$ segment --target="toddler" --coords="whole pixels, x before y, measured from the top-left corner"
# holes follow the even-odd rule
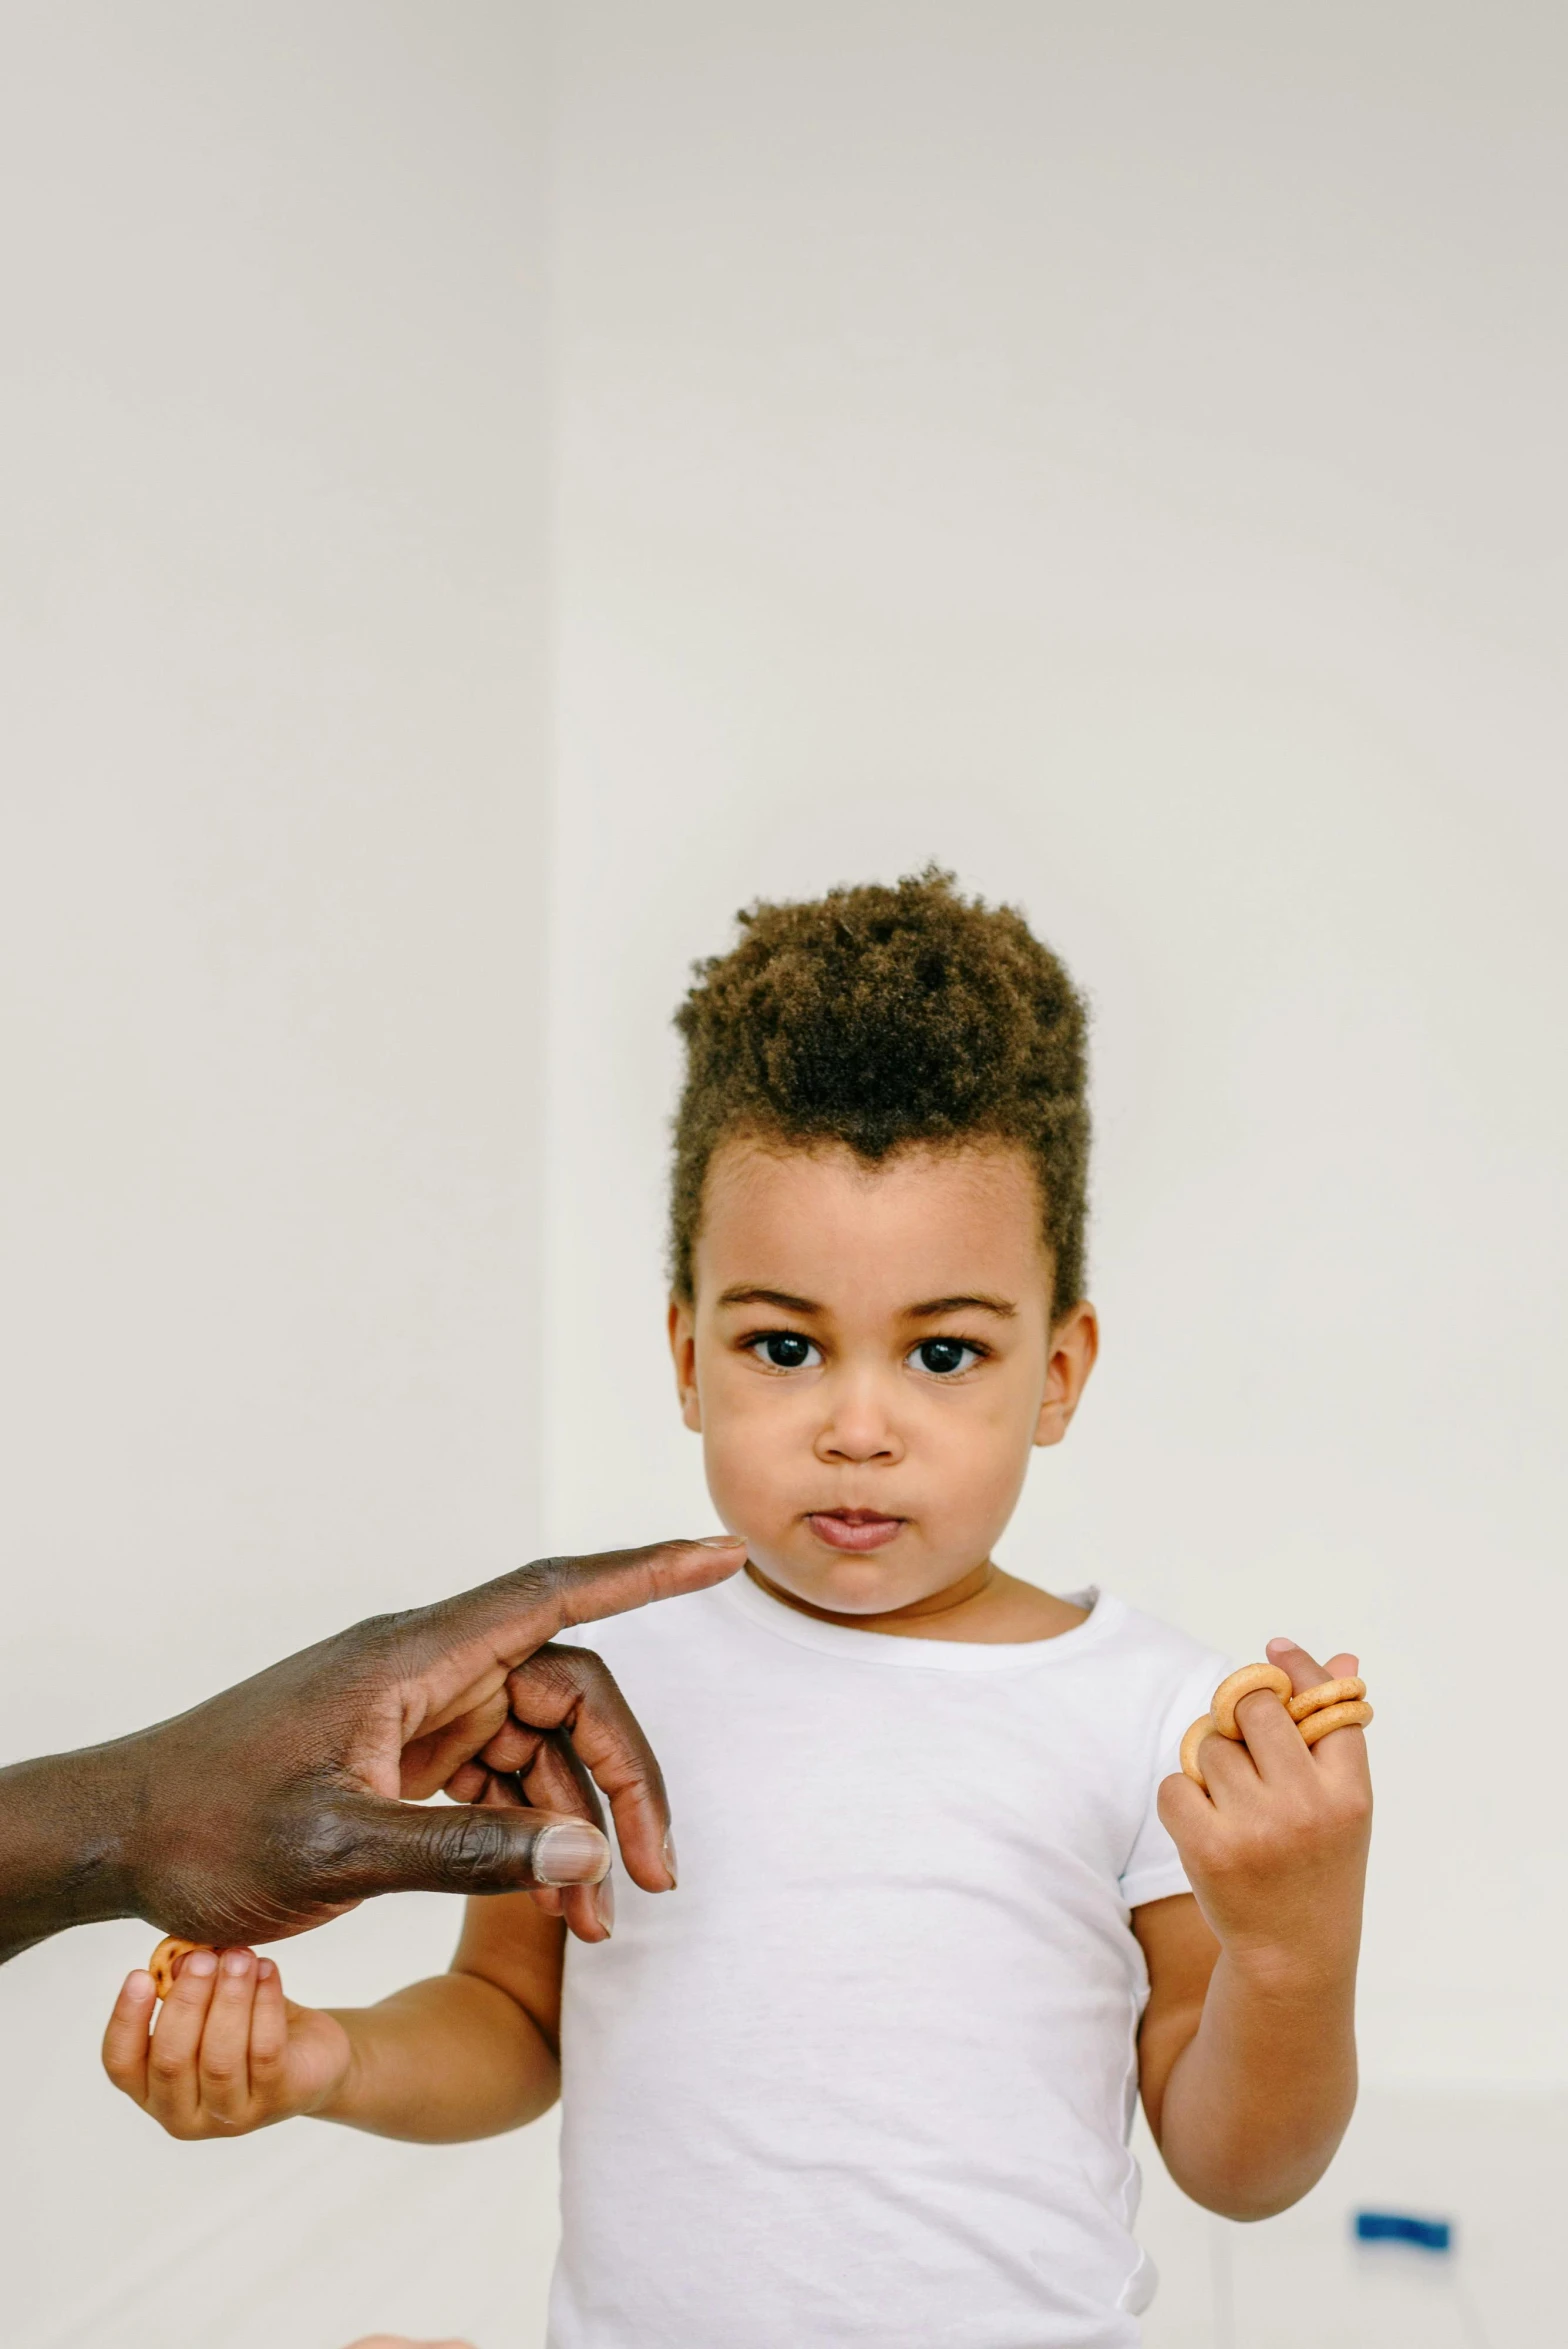
[[[1237,1710],[1245,1742],[1203,1745],[1205,1789],[1173,1772],[1179,1735],[1206,1706],[1229,1660],[1101,1590],[1054,1595],[994,1563],[1033,1450],[1066,1436],[1095,1362],[1099,1327],[1085,1291],[1086,1017],[1066,971],[1016,913],[967,900],[939,872],[749,912],[733,952],[703,965],[679,1016],[689,1062],[676,1128],[669,1335],[681,1416],[700,1437],[717,1513],[749,1546],[744,1577],[591,1629],[663,1762],[680,1837],[681,1892],[661,1899],[623,1882],[615,1919],[582,1911],[579,1941],[527,1894],[471,1901],[452,1971],[367,2009],[329,2014],[288,2005],[274,1964],[238,1950],[184,1971],[149,2042],[146,1976],[126,1985],[106,2042],[110,2076],[177,2136],[229,2135],[297,2113],[426,2141],[507,2131],[563,2099],[563,2241],[552,2297],[552,2349],[913,2349],[1129,2349],[1153,2280],[1134,2238],[1138,2177],[1127,2143],[1137,2094],[1177,2183],[1208,2209],[1245,2219],[1285,2208],[1322,2174],[1354,2104],[1353,1991],[1370,1803],[1362,1733],[1339,1729],[1309,1752],[1276,1695],[1260,1690]],[[1356,1668],[1271,1642],[1297,1691]]]

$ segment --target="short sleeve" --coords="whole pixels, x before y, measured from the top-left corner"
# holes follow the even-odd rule
[[[1175,1846],[1158,1815],[1158,1792],[1161,1781],[1179,1768],[1179,1743],[1189,1725],[1207,1710],[1218,1683],[1234,1668],[1222,1655],[1214,1654],[1199,1661],[1183,1675],[1162,1719],[1143,1818],[1120,1879],[1121,1896],[1129,1909],[1191,1890]]]

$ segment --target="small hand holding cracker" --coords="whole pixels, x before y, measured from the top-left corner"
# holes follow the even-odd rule
[[[109,2079],[174,2137],[187,2140],[239,2135],[296,2115],[319,2111],[343,2081],[352,2058],[344,2025],[328,2012],[301,2007],[285,1999],[276,1963],[247,1949],[165,1944],[155,1954],[168,1984],[165,1992],[150,1969],[130,1974],[115,2005],[102,2046]]]
[[[1183,1773],[1163,1781],[1159,1812],[1181,1855],[1200,1908],[1223,1947],[1239,1952],[1354,1963],[1371,1814],[1371,1790],[1362,1728],[1371,1717],[1353,1654],[1338,1654],[1323,1667],[1291,1640],[1269,1642],[1269,1664],[1288,1682],[1289,1692],[1261,1666],[1222,1684],[1209,1722],[1196,1722],[1183,1743]],[[1297,1724],[1291,1707],[1311,1693],[1314,1703]]]

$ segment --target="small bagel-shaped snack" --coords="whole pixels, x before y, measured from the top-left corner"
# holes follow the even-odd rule
[[[1365,1701],[1353,1700],[1331,1705],[1313,1714],[1299,1724],[1300,1734],[1309,1748],[1336,1730],[1351,1727],[1365,1727],[1373,1718],[1373,1707]]]
[[[170,1936],[161,1941],[148,1961],[147,1968],[153,1979],[158,2000],[164,2001],[172,1990],[182,1961],[196,1949],[209,1946]]]
[[[1284,1702],[1292,1696],[1292,1683],[1288,1674],[1281,1667],[1259,1661],[1229,1675],[1216,1690],[1212,1701],[1211,1716],[1216,1730],[1228,1739],[1241,1741],[1242,1732],[1236,1721],[1236,1707],[1245,1697],[1259,1690],[1268,1689]]]
[[[1216,1733],[1212,1714],[1205,1714],[1192,1724],[1182,1738],[1179,1756],[1179,1765],[1182,1773],[1207,1792],[1207,1783],[1198,1760],[1199,1749],[1206,1738]]]
[[[1322,1683],[1288,1699],[1286,1710],[1299,1726],[1310,1714],[1343,1702],[1360,1700],[1366,1696],[1365,1682],[1357,1676]]]

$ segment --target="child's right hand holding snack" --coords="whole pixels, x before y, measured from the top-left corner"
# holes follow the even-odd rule
[[[194,2140],[243,2134],[283,2119],[323,2111],[346,2080],[353,2057],[348,2033],[336,2016],[285,2000],[277,1965],[247,1948],[196,1949],[184,1958],[153,2028],[157,2000],[153,1976],[140,1968],[128,1977],[111,2015],[103,2045],[103,2063],[111,2081],[176,2138]]]

